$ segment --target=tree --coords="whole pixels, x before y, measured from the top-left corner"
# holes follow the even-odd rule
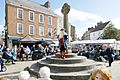
[[[116,29],[112,23],[110,24],[109,25],[104,31],[102,37],[102,39],[113,39],[120,40],[120,30],[117,29],[117,27]]]

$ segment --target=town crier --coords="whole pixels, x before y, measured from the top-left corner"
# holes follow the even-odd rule
[[[61,58],[65,58],[65,54],[67,53],[67,41],[68,37],[67,33],[66,33],[64,28],[63,27],[60,31],[60,34],[58,35],[59,45]]]

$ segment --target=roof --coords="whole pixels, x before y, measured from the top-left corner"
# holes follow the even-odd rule
[[[99,40],[87,40],[75,41],[71,42],[71,44],[113,44],[117,41],[114,39],[103,39]]]
[[[107,26],[107,23],[108,25],[110,21],[104,23],[100,23],[94,28],[93,29],[91,32],[93,32],[97,31],[102,30]]]
[[[56,15],[49,9],[37,3],[30,0],[7,0],[7,4],[9,4],[23,8],[25,8],[35,11],[40,12],[46,14],[48,14],[54,16]]]

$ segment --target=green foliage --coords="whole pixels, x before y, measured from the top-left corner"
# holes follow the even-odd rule
[[[113,39],[120,40],[120,30],[117,29],[117,27],[116,29],[112,23],[110,24],[109,25],[104,31],[103,36],[102,34],[102,39]]]

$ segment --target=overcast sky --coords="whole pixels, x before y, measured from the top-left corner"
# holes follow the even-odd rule
[[[50,1],[51,5],[51,8],[53,11],[54,12],[61,16],[64,16],[61,13],[61,8],[66,1],[71,7],[71,9],[69,15],[69,22],[76,27],[76,32],[79,36],[80,37],[81,37],[83,33],[87,30],[88,27],[92,27],[92,26],[94,27],[97,23],[97,22],[101,21],[106,22],[110,20],[112,21],[116,28],[120,29],[120,9],[119,11],[120,5],[120,0],[49,0]],[[4,25],[5,7],[4,8],[5,4],[5,0],[0,0],[0,28]],[[34,1],[40,4],[44,4],[47,0],[31,0]]]

